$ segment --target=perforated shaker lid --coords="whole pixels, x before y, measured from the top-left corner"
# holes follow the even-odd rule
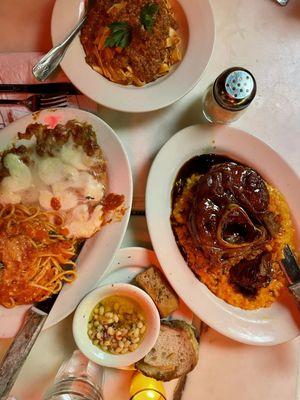
[[[251,103],[255,96],[256,92],[256,83],[255,79],[251,73],[245,69],[240,67],[233,67],[223,72],[216,80],[214,84],[214,96],[219,105],[226,109],[233,111],[237,111],[241,110],[245,108]]]

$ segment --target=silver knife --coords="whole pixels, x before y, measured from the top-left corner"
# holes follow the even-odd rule
[[[181,400],[187,382],[188,374],[185,374],[178,379],[176,386],[173,392],[173,395],[172,400]],[[194,314],[193,319],[193,325],[195,329],[196,335],[196,340],[197,338],[199,345],[200,343],[201,334],[203,329],[203,324],[201,320],[197,317]]]
[[[298,263],[294,254],[290,247],[291,246],[286,245],[284,249],[284,257],[281,262],[281,266],[285,274],[290,285],[288,286],[289,290],[292,294],[296,300],[299,306],[300,306],[300,269]]]
[[[26,312],[23,324],[5,355],[0,365],[0,400],[5,400],[9,394],[20,371],[41,330],[57,298],[58,294],[50,296],[50,298],[44,301],[37,303]]]
[[[60,93],[72,95],[82,94],[71,82],[54,82],[56,83],[32,84],[0,84],[0,93],[21,93],[42,94],[56,94]]]
[[[186,383],[187,379],[187,375],[182,375],[178,380],[175,388],[173,393],[173,397],[172,400],[181,400],[182,398],[183,393]]]

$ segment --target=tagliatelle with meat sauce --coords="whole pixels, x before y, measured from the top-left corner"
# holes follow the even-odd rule
[[[143,0],[120,1],[112,0],[98,0],[89,14],[86,23],[82,29],[80,39],[86,54],[86,62],[96,71],[113,82],[125,85],[142,86],[168,73],[173,65],[182,60],[181,39],[178,33],[178,27],[169,0],[157,0],[153,1]]]

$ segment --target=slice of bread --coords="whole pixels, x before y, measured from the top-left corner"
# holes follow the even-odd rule
[[[154,347],[144,358],[135,365],[145,375],[161,381],[169,381],[180,377],[180,376],[188,374],[196,366],[198,359],[198,343],[195,336],[194,329],[188,324],[183,321],[174,320],[169,322],[162,321],[159,337]]]
[[[166,280],[162,273],[155,267],[149,267],[146,271],[142,272],[135,277],[135,283],[141,288],[148,293],[156,305],[162,318],[169,316],[173,312],[178,309],[179,305],[178,298],[176,294],[169,284]]]
[[[155,367],[149,365],[143,361],[139,361],[136,365],[136,368],[144,374],[145,376],[153,378],[159,381],[167,382],[173,380],[175,375],[175,371],[166,371],[162,369]]]

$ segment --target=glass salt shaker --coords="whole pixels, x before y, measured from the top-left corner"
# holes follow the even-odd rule
[[[213,123],[228,124],[237,120],[243,114],[254,98],[256,93],[256,82],[254,76],[246,69],[239,67],[234,67],[224,71],[223,73],[218,76],[214,83],[208,87],[203,97],[203,113],[205,117],[209,122]]]
[[[103,400],[102,390],[103,368],[88,359],[78,350],[75,350],[71,358],[65,361],[60,368],[55,378],[53,386],[47,391],[43,399],[46,400]]]

